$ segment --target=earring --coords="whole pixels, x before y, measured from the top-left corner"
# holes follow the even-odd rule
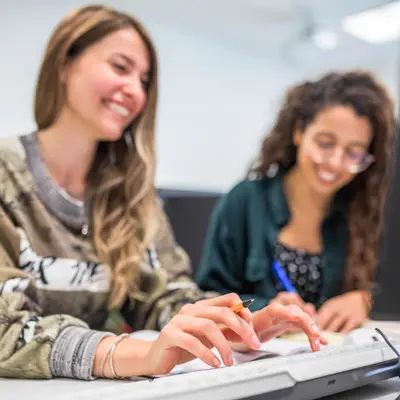
[[[131,149],[133,145],[132,139],[131,135],[129,131],[125,131],[124,134],[124,136],[125,142],[128,148],[128,150],[132,150]]]

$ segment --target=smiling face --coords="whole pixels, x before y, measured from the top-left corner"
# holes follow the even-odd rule
[[[331,106],[321,111],[302,133],[297,129],[294,136],[294,142],[297,147],[297,165],[306,181],[317,194],[332,195],[352,181],[355,175],[353,166],[363,162],[368,155],[368,151],[372,138],[372,129],[368,118],[357,115],[351,106]]]
[[[98,42],[88,48],[80,55],[67,64],[62,74],[62,79],[66,87],[66,99],[65,109],[87,127],[87,132],[94,140],[115,141],[121,137],[124,131],[142,111],[146,103],[150,64],[150,56],[147,46],[139,34],[133,28],[126,28],[111,33]]]

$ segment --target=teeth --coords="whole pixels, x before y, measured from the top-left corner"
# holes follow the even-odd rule
[[[116,104],[117,103],[108,103],[108,107],[113,111],[119,114],[124,117],[127,117],[129,114],[129,110],[121,106]]]
[[[334,181],[336,179],[336,175],[332,173],[330,173],[326,171],[318,171],[318,174],[322,179],[327,181],[330,182]]]

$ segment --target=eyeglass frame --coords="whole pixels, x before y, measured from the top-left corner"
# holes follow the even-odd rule
[[[360,165],[349,165],[345,163],[343,165],[347,171],[353,174],[358,174],[366,170],[376,160],[375,156],[367,152],[363,157],[363,159],[360,163]],[[317,164],[320,164],[324,162],[328,162],[334,155],[338,147],[342,149],[342,146],[335,145],[331,153],[328,157],[324,157],[317,159],[314,151],[306,147],[306,151]],[[321,145],[314,137],[312,140],[312,144],[319,148],[321,151]],[[346,149],[343,149],[342,160],[346,155]]]

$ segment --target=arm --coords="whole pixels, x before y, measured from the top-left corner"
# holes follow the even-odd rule
[[[89,329],[86,324],[78,319],[65,315],[42,316],[40,304],[43,293],[36,287],[34,279],[21,271],[18,267],[20,239],[17,231],[0,207],[0,376],[18,378],[50,378],[59,376],[83,379],[92,379],[92,367],[96,346],[107,333],[93,331]]]

